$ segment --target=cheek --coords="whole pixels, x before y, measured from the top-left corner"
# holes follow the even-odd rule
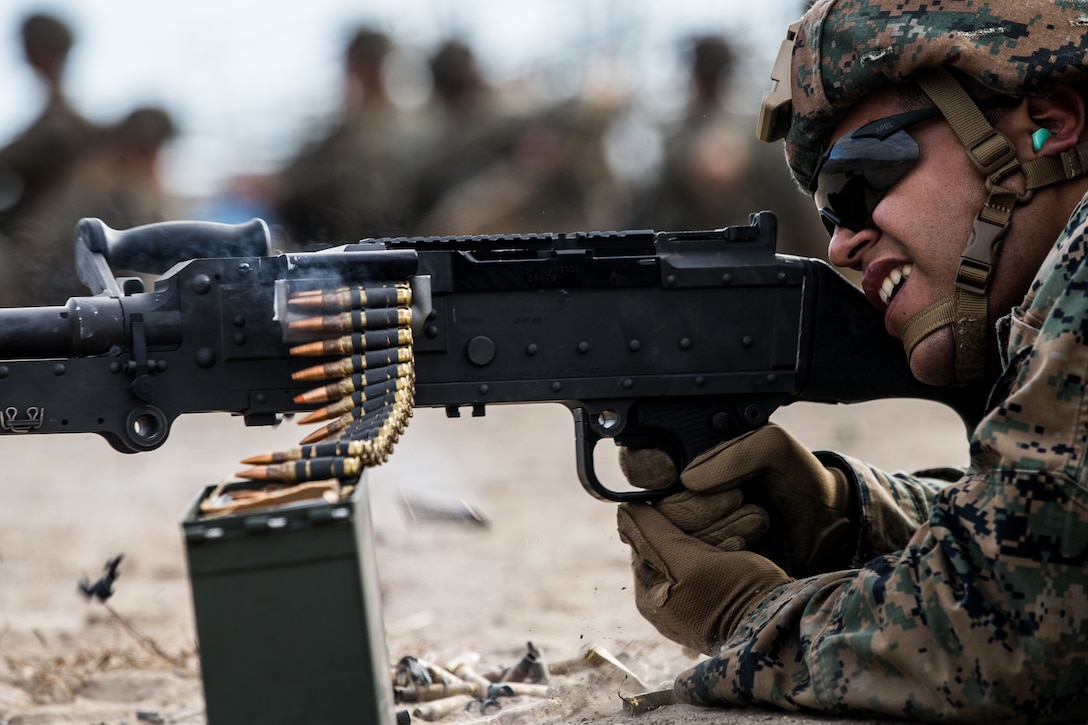
[[[947,272],[947,276],[953,276],[961,254],[972,232],[974,220],[986,201],[984,183],[959,146],[949,150],[949,161],[938,162],[939,153],[924,155],[914,169],[897,184],[874,211],[873,219],[878,228],[900,241],[917,264],[928,267],[931,273]]]

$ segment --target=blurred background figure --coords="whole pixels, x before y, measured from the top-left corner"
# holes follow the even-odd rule
[[[718,35],[692,37],[687,47],[688,101],[681,119],[665,129],[664,154],[659,176],[647,199],[645,218],[639,224],[662,230],[714,229],[733,224],[748,224],[748,214],[771,208],[779,217],[778,251],[823,256],[825,236],[810,202],[794,187],[778,148],[755,142],[754,108],[745,107],[740,113],[730,107],[732,75],[738,59],[730,42]]]
[[[511,154],[522,117],[483,77],[472,49],[467,43],[457,39],[450,39],[441,43],[429,59],[428,66],[432,89],[428,102],[418,111],[423,135],[418,146],[419,164],[410,194],[410,226],[418,229],[420,220],[426,217],[446,194],[500,159]]]
[[[62,304],[71,296],[90,293],[76,275],[72,232],[79,219],[86,217],[99,218],[112,228],[118,229],[177,218],[179,214],[178,204],[161,180],[160,165],[163,151],[178,132],[172,117],[162,108],[141,106],[118,121],[102,129],[98,142],[86,150],[63,177],[37,198],[12,238],[19,254],[11,259],[17,283],[0,290],[0,306]]]
[[[551,106],[535,113],[519,127],[510,154],[497,160],[447,193],[420,222],[420,233],[440,235],[453,234],[462,235],[584,231],[615,228],[628,214],[626,190],[613,176],[605,157],[603,139],[617,109],[592,97],[577,97]]]
[[[407,161],[413,135],[408,117],[390,98],[383,70],[394,45],[388,34],[365,26],[354,33],[344,53],[344,92],[341,113],[328,132],[305,147],[278,173],[269,179],[266,189],[275,220],[284,226],[290,242],[301,248],[354,242],[365,237],[395,235],[404,231],[407,212],[407,186],[412,173]]]
[[[98,134],[98,128],[74,108],[65,95],[64,80],[69,54],[74,42],[73,33],[65,22],[51,15],[33,13],[22,22],[20,33],[25,62],[41,82],[45,100],[44,108],[38,117],[0,152],[0,231],[10,236],[39,198],[59,182],[80,155],[88,149]]]
[[[99,136],[100,130],[76,110],[66,97],[64,83],[69,54],[74,42],[73,32],[65,21],[51,15],[36,13],[27,16],[22,22],[19,31],[24,61],[40,82],[44,98],[44,107],[40,114],[0,152],[0,306],[20,304],[33,281],[25,273],[28,235],[36,223],[35,214],[42,213],[43,199],[56,190],[81,156],[89,151]]]

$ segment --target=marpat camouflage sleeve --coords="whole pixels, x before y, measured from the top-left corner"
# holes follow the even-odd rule
[[[1088,211],[1083,200],[1048,258],[1024,302],[1001,324],[1006,369],[996,388],[995,405],[971,438],[971,465],[964,477],[934,494],[927,520],[900,551],[874,557],[860,568],[796,581],[774,591],[716,656],[679,675],[675,689],[682,700],[697,704],[770,704],[789,709],[811,708],[839,714],[882,715],[932,721],[1084,722],[1088,717],[1088,430],[1088,267],[1084,263],[1088,234]]]

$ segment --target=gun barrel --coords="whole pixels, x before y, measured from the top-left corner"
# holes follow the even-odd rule
[[[70,299],[66,305],[25,308],[0,308],[0,359],[31,359],[102,355],[121,348],[125,339],[124,318],[119,300],[112,298],[75,297]]]

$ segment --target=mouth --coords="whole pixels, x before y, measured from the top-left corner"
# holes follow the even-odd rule
[[[892,300],[901,289],[906,280],[911,274],[913,267],[910,263],[891,270],[881,283],[878,293],[879,298],[885,307],[889,306]]]

